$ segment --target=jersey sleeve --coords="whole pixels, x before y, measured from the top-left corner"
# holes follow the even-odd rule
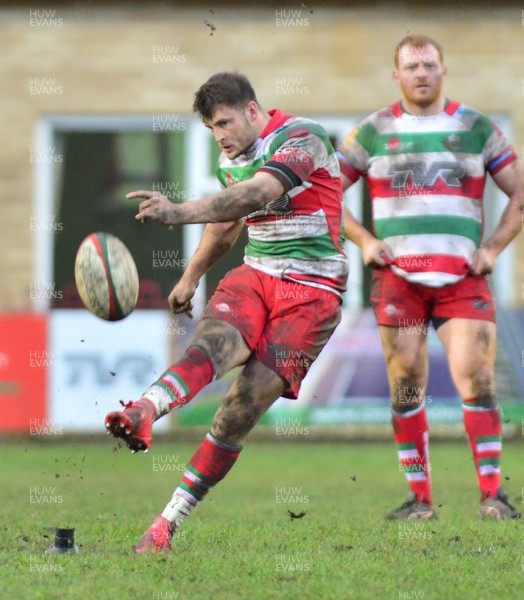
[[[286,192],[300,185],[309,178],[314,171],[326,166],[329,157],[334,155],[334,150],[326,131],[318,124],[309,124],[296,127],[284,132],[285,138],[277,138],[274,151],[270,158],[256,172],[268,172],[277,178],[282,184]]]
[[[368,123],[364,122],[349,133],[337,148],[337,156],[342,174],[346,176],[350,181],[354,183],[363,175],[367,172],[370,158],[369,145],[371,140],[370,137],[375,129]]]
[[[225,172],[220,168],[220,161],[218,161],[215,170],[215,174],[220,184],[222,190],[232,185],[231,184],[230,182],[228,186],[228,183],[226,177],[227,177]]]
[[[518,159],[518,157],[513,147],[498,126],[482,114],[482,119],[484,119],[484,128],[486,132],[486,141],[482,151],[484,163],[488,172],[493,176],[505,167]]]

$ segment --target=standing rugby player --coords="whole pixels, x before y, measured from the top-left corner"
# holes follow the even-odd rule
[[[392,519],[407,518],[434,519],[428,449],[428,426],[424,401],[428,375],[427,328],[431,322],[446,350],[452,377],[463,403],[464,424],[471,445],[481,496],[480,515],[497,519],[521,517],[519,512],[508,503],[508,497],[500,485],[501,421],[495,393],[494,368],[496,345],[495,309],[486,278],[493,270],[497,256],[521,230],[524,205],[523,169],[511,144],[484,114],[443,96],[442,87],[446,72],[441,45],[426,36],[408,36],[398,44],[395,54],[394,78],[402,94],[402,100],[369,116],[340,144],[339,155],[344,189],[364,176],[371,194],[374,236],[346,211],[345,228],[347,237],[361,247],[365,264],[373,267],[371,298],[386,358],[392,403],[392,421],[399,459],[411,489],[408,501],[387,516]],[[500,220],[489,239],[482,240],[484,183],[488,172],[509,200]],[[404,336],[407,327],[412,334]]]
[[[157,220],[164,224],[207,223],[201,243],[168,298],[173,313],[190,312],[192,298],[202,276],[234,243],[245,223],[249,236],[243,265],[227,273],[203,313],[194,337],[183,358],[168,369],[136,402],[106,416],[106,427],[114,436],[123,438],[132,451],[150,448],[152,423],[175,408],[185,405],[208,383],[240,365],[245,365],[216,412],[210,431],[192,458],[171,500],[144,535],[135,550],[139,552],[169,549],[171,539],[177,528],[213,486],[225,477],[236,461],[242,448],[240,443],[262,415],[281,395],[296,399],[304,376],[339,323],[341,295],[347,286],[348,262],[343,250],[342,211],[342,190],[338,160],[325,130],[312,120],[261,109],[249,80],[237,73],[220,73],[211,77],[195,94],[194,107],[222,150],[217,176],[226,189],[200,200],[175,205],[158,192],[136,191],[127,196],[141,199],[137,220]]]

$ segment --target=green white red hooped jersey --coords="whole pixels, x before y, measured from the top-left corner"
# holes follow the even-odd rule
[[[348,261],[343,249],[344,238],[342,210],[342,189],[338,159],[325,129],[313,120],[284,114],[277,109],[269,111],[270,121],[258,139],[245,153],[232,160],[221,153],[217,173],[220,182],[227,187],[251,178],[259,171],[270,173],[282,183],[285,191],[284,195],[268,204],[265,208],[252,213],[244,218],[249,232],[244,261],[247,265],[279,278],[325,289],[340,295],[345,291],[348,272]]]
[[[399,102],[372,114],[347,136],[340,146],[338,153],[342,173],[354,183],[361,175],[365,178],[371,195],[373,224],[376,237],[386,242],[394,257],[391,266],[395,273],[409,281],[432,287],[438,287],[459,281],[470,272],[474,253],[481,241],[483,230],[483,195],[487,172],[493,175],[518,158],[515,151],[498,127],[483,114],[455,101],[446,100],[445,111],[433,116],[419,117],[406,113]]]

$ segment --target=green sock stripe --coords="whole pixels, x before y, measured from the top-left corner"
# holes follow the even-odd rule
[[[486,406],[485,402],[484,402],[480,399],[475,399],[472,401],[462,402],[463,407],[466,408],[486,408],[489,410],[495,410],[499,407],[497,406]]]
[[[157,381],[156,381],[154,385],[160,387],[167,392],[174,401],[178,401],[176,394],[170,386],[159,380]]]
[[[192,473],[194,475],[199,478],[203,485],[209,488],[214,487],[215,484],[216,486],[216,481],[215,481],[207,476],[198,471],[195,467],[190,464],[188,464],[187,466],[186,464],[186,469]]]
[[[200,501],[204,498],[205,494],[200,492],[195,488],[190,486],[183,482],[179,482],[179,487],[190,494],[194,497],[199,501]]]
[[[484,466],[489,465],[496,466],[496,467],[500,466],[500,458],[498,457],[488,457],[486,458],[480,458],[479,461],[479,466]]]
[[[403,450],[412,450],[416,449],[416,444],[414,443],[397,443],[397,446],[398,450],[402,451]]]
[[[423,472],[424,470],[424,466],[419,463],[410,463],[406,464],[402,464],[402,470],[405,472]]]
[[[188,386],[178,373],[175,372],[168,369],[162,376],[169,375],[177,380],[180,385],[181,385],[185,392],[184,396],[185,395],[187,395],[191,392]]]
[[[479,444],[493,442],[502,442],[502,436],[500,435],[493,435],[491,436],[484,436],[476,438],[476,443]]]

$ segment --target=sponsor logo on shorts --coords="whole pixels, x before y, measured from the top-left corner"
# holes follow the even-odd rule
[[[491,303],[488,301],[483,301],[479,300],[473,302],[473,308],[477,310],[490,310],[491,308]]]
[[[228,312],[231,310],[228,304],[226,303],[221,303],[216,306],[216,307],[218,311],[223,312]]]
[[[384,308],[384,312],[389,316],[399,316],[404,315],[405,311],[404,309],[398,309],[395,305],[391,304],[389,304]]]

